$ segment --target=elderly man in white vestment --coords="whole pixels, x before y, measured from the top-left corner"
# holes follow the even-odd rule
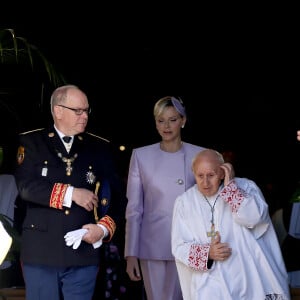
[[[268,211],[268,206],[259,187],[251,180],[244,178],[235,178],[233,166],[229,163],[225,163],[221,154],[211,149],[206,149],[196,155],[191,166],[197,183],[177,198],[174,207],[172,225],[172,252],[175,258],[184,300],[259,300],[272,299],[289,300],[290,298],[287,274],[279,245]]]

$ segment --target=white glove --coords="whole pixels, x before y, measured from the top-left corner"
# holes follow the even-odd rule
[[[94,249],[95,249],[101,246],[102,244],[102,239],[94,243],[93,244]]]
[[[73,245],[72,249],[76,249],[80,246],[82,239],[82,237],[86,234],[88,230],[86,229],[80,229],[72,231],[69,232],[64,236],[65,240],[67,246],[71,246]]]
[[[64,236],[65,240],[67,246],[71,246],[73,245],[72,249],[76,249],[80,246],[82,239],[82,237],[86,234],[88,230],[86,229],[80,229],[72,231],[69,232]],[[102,245],[102,239],[93,244],[94,250]]]

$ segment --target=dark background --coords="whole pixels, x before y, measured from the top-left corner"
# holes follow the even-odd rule
[[[195,1],[195,7],[189,3],[160,3],[156,6],[153,2],[133,3],[117,3],[81,2],[77,5],[73,3],[46,2],[32,6],[27,1],[21,4],[13,2],[10,8],[5,8],[6,3],[2,3],[0,13],[1,23],[0,28],[13,28],[18,36],[25,37],[31,43],[37,46],[65,77],[69,83],[76,84],[87,93],[92,109],[88,127],[90,131],[109,139],[116,151],[121,172],[125,177],[132,148],[160,141],[155,129],[152,111],[155,102],[161,97],[168,95],[180,96],[185,103],[188,115],[188,121],[183,132],[183,140],[206,147],[212,147],[222,152],[231,150],[235,155],[233,162],[238,176],[254,179],[260,186],[270,206],[270,212],[288,201],[299,180],[299,143],[296,139],[296,131],[300,128],[299,103],[299,24],[296,7],[283,7],[282,3],[270,3],[263,7],[262,3],[256,5],[232,3],[211,3],[210,9]],[[6,69],[0,64],[0,86],[4,92],[0,96],[6,100],[0,103],[0,142],[8,151],[4,157],[11,161],[15,160],[14,141],[18,132],[43,127],[51,122],[49,103],[52,87],[36,85],[32,90],[32,77],[13,68]],[[133,283],[125,282],[133,294],[141,291],[141,286],[136,287]],[[127,145],[126,151],[118,153],[118,147],[121,143]]]
[[[116,148],[123,143],[128,149],[120,155],[122,172],[126,172],[128,161],[132,148],[156,142],[160,139],[155,130],[152,112],[154,103],[162,96],[171,95],[180,96],[184,101],[188,114],[188,121],[183,133],[183,140],[222,151],[231,150],[235,153],[237,175],[253,178],[263,187],[270,182],[282,190],[285,198],[298,182],[299,148],[295,133],[300,127],[300,119],[298,115],[299,48],[296,36],[297,21],[292,14],[293,8],[273,7],[216,7],[210,10],[187,6],[169,7],[158,6],[154,9],[147,3],[142,7],[119,6],[108,7],[83,4],[66,8],[45,3],[45,7],[37,8],[38,12],[24,13],[19,9],[1,28],[14,28],[17,35],[25,37],[39,48],[44,54],[64,75],[68,82],[76,84],[87,93],[92,109],[88,129],[112,141]],[[11,101],[12,113],[4,115],[11,120],[17,119],[16,131],[28,130],[40,127],[51,121],[49,110],[49,100],[52,89],[46,87],[32,91],[29,98],[24,77],[23,88]],[[17,74],[7,72],[6,78],[13,78]]]

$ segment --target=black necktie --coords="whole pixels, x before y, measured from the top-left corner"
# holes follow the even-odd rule
[[[64,136],[63,138],[64,142],[69,143],[70,143],[71,139],[73,138],[69,136]]]

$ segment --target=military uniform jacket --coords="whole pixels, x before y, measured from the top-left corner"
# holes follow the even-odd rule
[[[119,180],[116,174],[108,142],[96,136],[86,133],[75,136],[70,152],[68,153],[54,128],[47,129],[43,129],[20,135],[20,144],[18,152],[18,164],[15,175],[20,197],[27,205],[25,218],[23,223],[21,249],[21,259],[23,263],[29,263],[63,267],[74,266],[95,265],[99,263],[99,254],[100,248],[94,249],[92,245],[82,241],[81,245],[75,250],[71,247],[66,246],[64,236],[67,232],[81,228],[84,224],[95,223],[94,212],[89,212],[72,201],[70,209],[61,205],[68,185],[78,188],[85,188],[95,192],[96,182],[100,181],[99,201],[104,197],[108,200],[109,205],[99,203],[98,212],[100,218],[104,212],[113,219],[117,219],[117,212],[112,200],[120,196]],[[113,227],[108,238],[109,240],[115,231]],[[66,165],[71,161],[71,172]]]

